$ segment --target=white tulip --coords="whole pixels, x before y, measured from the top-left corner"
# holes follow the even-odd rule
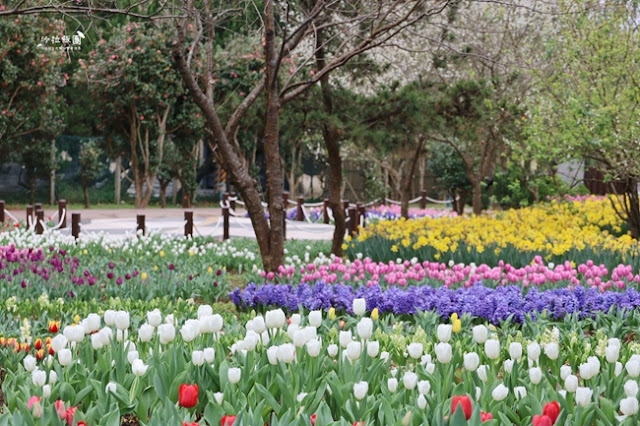
[[[421,393],[418,397],[417,404],[420,409],[423,410],[426,408],[427,402],[427,401],[424,395],[422,394]]]
[[[217,393],[214,393],[214,398],[219,405],[221,405],[223,401],[223,393],[219,392],[215,392]]]
[[[78,343],[83,341],[86,331],[82,325],[78,324],[79,325],[65,326],[63,333],[69,342],[74,342]]]
[[[619,339],[617,338],[609,338],[608,341],[608,346],[621,348],[621,343]]]
[[[474,341],[479,344],[483,344],[487,341],[488,335],[488,330],[486,326],[482,325],[477,325],[472,328],[473,336]]]
[[[540,345],[536,342],[534,342],[527,345],[527,356],[530,360],[534,361],[538,361],[539,357],[541,353],[541,349]]]
[[[31,373],[35,370],[37,362],[36,358],[31,355],[27,355],[23,360],[23,364],[26,371]]]
[[[620,410],[624,416],[633,416],[638,412],[639,408],[639,403],[637,398],[635,396],[623,398],[620,402]]]
[[[241,376],[241,372],[240,368],[229,368],[228,371],[228,380],[233,384],[237,384],[240,380]]]
[[[417,385],[419,393],[425,395],[429,393],[430,391],[431,385],[429,381],[425,380],[420,380]]]
[[[373,328],[373,323],[372,319],[367,317],[363,317],[357,324],[357,332],[360,339],[364,340],[368,340],[372,336]]]
[[[566,390],[571,393],[575,392],[578,388],[578,380],[577,376],[571,374],[564,379],[565,388]]]
[[[130,324],[130,316],[128,312],[124,311],[118,311],[115,316],[115,324],[117,329],[121,330],[125,330],[129,328]]]
[[[105,393],[116,393],[117,388],[117,384],[114,382],[110,382],[106,385],[105,389]]]
[[[42,388],[43,397],[46,398],[48,398],[51,394],[51,385],[47,384],[45,384]]]
[[[204,352],[200,350],[194,350],[192,353],[192,362],[194,366],[201,366],[203,365],[205,360],[204,356]]]
[[[68,342],[68,339],[62,334],[57,334],[51,341],[51,348],[55,351],[53,352],[58,352],[64,348],[65,348]]]
[[[201,319],[208,316],[213,315],[213,308],[209,305],[201,305],[198,307],[197,314],[197,319]]]
[[[137,376],[143,376],[146,372],[148,368],[148,365],[145,365],[144,362],[140,359],[135,359],[132,365],[132,372]]]
[[[407,349],[408,353],[412,358],[417,359],[421,358],[423,350],[423,344],[421,343],[413,342],[407,346]]]
[[[435,369],[435,364],[430,362],[426,364],[425,369],[429,374],[433,374]]]
[[[479,401],[482,394],[482,389],[480,387],[476,386],[475,389],[475,400],[478,401]]]
[[[57,352],[58,359],[59,363],[63,366],[69,366],[72,361],[72,354],[70,350],[66,348]]]
[[[572,375],[572,370],[570,366],[566,365],[562,365],[560,368],[560,376],[562,380],[565,380],[571,373]]]
[[[129,351],[127,354],[127,359],[130,364],[131,364],[137,359],[139,359],[139,355],[138,351]]]
[[[636,378],[640,375],[640,362],[639,360],[632,357],[625,365],[625,369],[626,369],[629,376],[635,379]]]
[[[559,354],[559,348],[558,343],[554,342],[552,342],[545,345],[544,350],[545,354],[549,359],[554,360],[558,358]]]
[[[139,340],[142,342],[149,342],[153,337],[154,327],[149,324],[146,323],[141,325],[138,332],[139,334]]]
[[[494,339],[489,339],[491,340],[486,340],[484,346],[485,352],[488,358],[492,360],[497,360],[500,354],[500,343],[499,341]]]
[[[376,357],[378,355],[379,351],[379,342],[377,341],[368,341],[366,347],[367,351],[367,355],[372,358]]]
[[[504,400],[507,396],[509,392],[509,389],[501,383],[497,386],[496,386],[492,392],[492,398],[496,401],[500,401]]]
[[[440,341],[440,342],[447,343],[450,341],[452,333],[452,325],[450,324],[439,324],[437,328],[437,336]]]
[[[320,327],[322,323],[322,311],[320,310],[314,310],[316,311],[311,311],[308,316],[309,324],[314,327]]]
[[[294,340],[295,336],[296,333],[301,330],[301,327],[299,325],[295,324],[291,323],[293,324],[289,324],[287,328],[287,334],[292,341]]]
[[[290,325],[295,325],[300,326],[301,322],[301,318],[302,319],[300,314],[296,313],[297,314],[292,314],[290,318]]]
[[[85,328],[86,332],[90,334],[95,332],[99,330],[101,326],[101,316],[95,313],[90,313],[87,317],[83,322],[83,327]]]
[[[309,393],[303,392],[302,392],[298,394],[296,398],[297,402],[301,403],[308,394]]]
[[[411,390],[417,385],[418,378],[417,374],[414,373],[410,371],[407,371],[403,376],[403,383],[406,389]]]
[[[38,369],[37,368],[32,371],[31,375],[32,377],[32,381],[35,386],[40,387],[44,386],[45,383],[47,378],[46,372]]]
[[[480,379],[485,383],[488,381],[488,366],[486,365],[480,365],[477,369],[476,371]]]
[[[575,399],[576,403],[584,408],[585,407],[591,402],[593,391],[591,388],[583,387],[578,387],[576,391]]]
[[[518,342],[512,342],[509,346],[509,352],[510,356],[514,361],[518,361],[521,359],[523,351],[522,344]]]
[[[506,373],[511,374],[513,368],[514,362],[512,359],[508,359],[503,362],[503,368]]]
[[[116,311],[112,310],[108,310],[104,312],[104,321],[106,325],[110,327],[115,325],[115,323]]]
[[[366,300],[363,298],[357,298],[353,300],[353,304],[352,307],[354,315],[358,316],[363,315],[366,311]]]
[[[305,329],[299,329],[294,333],[293,342],[296,347],[300,347],[304,346],[307,342],[307,335],[304,330]]]
[[[398,385],[398,380],[395,378],[389,378],[387,381],[387,385],[390,392],[395,393],[397,389]]]
[[[128,339],[128,330],[123,330],[117,329],[116,332],[116,340],[119,342],[121,342]]]
[[[278,363],[278,355],[277,357],[278,350],[278,346],[272,346],[267,349],[267,354],[268,360],[271,365],[277,365]]]
[[[215,361],[215,349],[212,347],[208,347],[203,350],[203,354],[206,362],[211,364],[212,363]]]
[[[358,341],[353,341],[348,344],[346,349],[347,357],[348,357],[350,361],[354,361],[359,358],[362,350],[361,343]]]
[[[614,370],[614,373],[616,377],[620,375],[623,369],[623,367],[622,363],[618,361],[619,362],[616,362]]]
[[[58,377],[56,372],[55,370],[51,370],[49,373],[49,383],[50,385],[54,385],[56,382]]]
[[[519,400],[526,397],[527,396],[527,392],[525,387],[523,386],[518,386],[514,387],[514,394],[517,400]]]
[[[542,379],[542,370],[538,367],[534,367],[529,370],[529,374],[530,380],[533,384],[539,384]]]
[[[284,327],[286,317],[282,309],[277,309],[266,312],[265,319],[266,327],[270,329],[278,329]]]
[[[171,324],[175,326],[176,324],[174,316],[174,314],[170,314],[166,316],[164,322],[168,324]]]
[[[618,346],[607,346],[605,349],[605,355],[607,362],[612,363],[618,362],[617,361],[619,357],[620,347]]]
[[[463,361],[464,367],[467,371],[473,372],[474,371],[478,368],[480,361],[478,354],[474,352],[469,352],[471,353],[465,353],[463,357]]]
[[[384,361],[386,362],[389,361],[390,357],[390,355],[388,351],[382,351],[380,354],[380,358]]]
[[[152,311],[148,311],[146,315],[147,315],[147,320],[149,324],[153,327],[158,327],[162,322],[162,315],[159,309],[157,308]]]
[[[366,395],[368,391],[368,382],[364,381],[360,381],[362,382],[356,383],[353,385],[353,389],[354,395],[357,400],[362,400]]]
[[[421,364],[425,365],[432,362],[432,358],[430,354],[423,354],[421,358]]]
[[[327,348],[327,353],[328,351],[329,356],[334,357],[338,354],[338,345],[334,344],[330,344]]]
[[[257,334],[262,334],[265,330],[266,332],[266,325],[265,320],[263,316],[257,316],[253,319],[252,323],[253,329]]]
[[[339,343],[341,347],[346,348],[349,343],[353,340],[351,330],[347,330],[349,331],[340,331],[339,336]]]
[[[197,337],[197,333],[195,328],[187,324],[183,325],[180,331],[183,340],[188,343],[192,341]]]
[[[322,343],[317,339],[313,339],[306,343],[306,346],[307,352],[309,356],[314,358],[318,356],[319,356],[320,352],[322,348]]]
[[[158,326],[158,330],[157,330],[160,340],[160,344],[167,344],[174,340],[175,336],[175,327],[171,324],[164,323]]]
[[[637,394],[639,389],[638,384],[635,380],[629,380],[625,383],[624,388],[624,390],[627,397],[633,397],[635,398]]]
[[[277,355],[279,360],[285,363],[290,363],[294,361],[296,356],[295,347],[293,344],[283,344],[278,347]]]
[[[435,351],[438,361],[439,362],[444,364],[450,362],[452,358],[452,346],[448,343],[438,343],[435,347]]]
[[[104,327],[97,333],[100,337],[103,348],[104,346],[108,346],[111,344],[111,340],[113,336],[113,330],[109,327]]]

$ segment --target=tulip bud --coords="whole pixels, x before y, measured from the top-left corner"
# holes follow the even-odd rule
[[[104,320],[106,325],[110,327],[114,325],[115,325],[115,323],[116,311],[112,310],[108,310],[104,312]]]
[[[478,325],[474,326],[472,330],[473,334],[473,338],[477,344],[483,344],[487,341],[488,335],[488,331],[485,325]]]
[[[266,325],[265,320],[263,316],[256,316],[253,320],[252,322],[253,330],[259,335],[266,331]]]
[[[367,344],[367,353],[369,357],[373,358],[377,356],[379,352],[379,342],[377,341],[368,341]]]
[[[271,365],[277,365],[278,363],[278,355],[277,357],[278,350],[278,346],[272,346],[267,349],[267,354],[268,360]]]
[[[578,387],[576,391],[575,400],[577,404],[584,408],[585,407],[591,402],[593,391],[592,389],[585,387]]]
[[[571,373],[572,375],[572,370],[570,366],[566,365],[562,365],[560,368],[560,376],[562,380],[565,380]]]
[[[513,367],[514,362],[512,359],[508,359],[503,362],[503,367],[505,372],[509,374],[511,374]]]
[[[101,325],[101,318],[98,314],[94,313],[90,313],[85,320],[84,320],[82,324],[86,331],[86,332],[90,334],[95,332],[99,330]]]
[[[477,369],[476,371],[478,375],[478,376],[485,384],[488,380],[488,374],[487,369],[488,371],[488,366],[486,365],[480,365]]]
[[[338,354],[338,345],[334,344],[330,344],[327,348],[327,353],[328,351],[329,356],[334,357]]]
[[[240,380],[241,376],[241,372],[240,368],[229,368],[228,371],[228,378],[229,382],[233,384],[237,384]]]
[[[292,344],[283,344],[278,347],[277,355],[279,360],[285,363],[292,363],[295,358],[296,353],[295,350],[295,346]]]
[[[360,381],[362,382],[356,383],[353,385],[353,389],[354,395],[357,400],[362,400],[366,395],[368,391],[368,382],[364,381]]]
[[[322,311],[320,310],[310,311],[308,318],[309,320],[309,324],[314,327],[320,327],[322,323]]]
[[[223,393],[219,392],[215,392],[217,393],[214,393],[214,398],[219,405],[221,405],[223,401]]]
[[[474,352],[470,352],[472,353],[465,353],[463,357],[463,361],[464,367],[467,371],[473,372],[474,371],[478,368],[480,360],[478,354]]]
[[[194,366],[201,366],[203,365],[205,360],[204,357],[204,352],[199,350],[194,350],[192,353],[192,362]]]
[[[639,389],[638,384],[635,380],[629,380],[625,383],[624,388],[624,390],[627,397],[633,397],[635,398],[637,394]]]
[[[349,360],[354,361],[360,357],[361,351],[361,343],[358,341],[352,341],[347,345],[346,352],[349,359]]]
[[[417,387],[418,385],[418,390],[420,394],[427,395],[430,391],[431,385],[429,381],[426,380],[422,380],[418,382]]]
[[[285,322],[285,315],[282,309],[277,309],[266,312],[265,319],[266,327],[270,329],[278,329],[283,327]]]
[[[406,371],[403,377],[403,383],[406,389],[411,390],[416,386],[418,378],[416,374],[410,371]]]
[[[387,385],[390,392],[395,393],[397,389],[398,385],[398,380],[395,378],[389,378],[387,381]]]
[[[349,343],[353,340],[351,331],[349,330],[347,331],[340,331],[339,336],[339,342],[341,347],[346,348]]]
[[[492,396],[495,401],[500,401],[504,400],[507,396],[509,391],[508,387],[504,386],[504,384],[500,383],[492,392]]]
[[[529,374],[530,380],[533,384],[539,384],[542,378],[542,370],[538,367],[534,367],[529,370]]]
[[[559,347],[557,343],[556,342],[552,342],[547,344],[546,343],[544,350],[545,354],[549,359],[554,360],[558,358],[559,354]]]
[[[605,349],[605,355],[607,362],[612,363],[614,363],[618,361],[620,348],[619,346],[607,346]]]
[[[573,393],[574,391],[575,393],[578,388],[578,380],[577,376],[571,374],[571,375],[567,376],[567,377],[564,382],[565,384],[565,388],[568,392]]]
[[[143,361],[140,359],[136,359],[132,364],[132,372],[137,376],[143,376],[146,372],[148,368],[148,365],[145,365]]]
[[[518,342],[512,342],[509,346],[509,352],[510,356],[514,361],[518,361],[521,359],[523,350],[522,348],[522,344]]]
[[[105,389],[105,393],[115,393],[117,389],[117,384],[114,382],[110,382],[106,385]]]
[[[199,307],[198,305],[197,315],[197,319],[201,319],[207,316],[213,315],[213,308],[209,305],[200,305]]]
[[[452,358],[452,346],[448,343],[438,343],[435,347],[435,352],[439,363],[449,363]]]
[[[145,323],[146,324],[141,325],[139,329],[139,340],[142,342],[148,342],[152,339],[154,330],[153,326],[149,324]]]
[[[530,360],[534,361],[538,361],[539,357],[541,353],[541,349],[540,345],[536,342],[534,342],[527,345],[527,356]]]
[[[421,393],[418,397],[417,404],[420,409],[423,410],[426,408],[427,402],[427,401],[424,395],[422,394]]]
[[[158,327],[162,322],[162,315],[159,309],[158,310],[157,308],[152,311],[147,312],[147,320],[149,324],[153,327]],[[106,312],[105,314],[105,319],[106,317]],[[106,323],[106,318],[105,321]]]
[[[158,326],[158,333],[160,340],[160,344],[166,344],[174,340],[175,336],[175,327],[171,324],[164,323]]]
[[[422,343],[412,342],[414,343],[409,344],[407,348],[407,350],[410,356],[415,359],[419,359],[422,355],[423,350],[423,346]]]
[[[619,362],[616,362],[614,370],[614,373],[616,377],[620,375],[623,369],[623,367],[622,363],[618,361]]]
[[[452,325],[450,324],[439,324],[437,328],[437,335],[440,342],[446,343],[450,341],[451,337],[452,329]]]
[[[23,364],[26,371],[31,373],[35,370],[37,362],[36,358],[31,355],[27,355],[23,360]]]
[[[72,359],[72,354],[70,350],[65,348],[57,352],[58,359],[59,363],[63,366],[67,366],[71,363]]]
[[[514,387],[514,394],[517,400],[519,400],[526,397],[527,396],[527,392],[525,387],[523,386],[518,386]]]
[[[357,329],[358,335],[362,340],[366,340],[370,338],[372,334],[373,330],[373,322],[371,318],[362,317],[357,325]]]
[[[499,341],[494,339],[490,339],[485,341],[485,352],[487,356],[489,359],[494,360],[498,359],[500,352],[500,345]]]
[[[130,364],[131,364],[137,359],[139,359],[139,355],[138,351],[129,351],[127,354],[127,359]]]
[[[630,396],[623,398],[620,402],[620,410],[624,416],[633,416],[638,412],[639,408],[639,404],[638,399],[634,396]]]
[[[130,324],[130,317],[128,312],[124,311],[118,311],[115,316],[115,324],[118,330],[123,330],[123,331],[129,328]]]
[[[48,398],[51,394],[51,385],[47,384],[45,384],[42,388],[43,397],[46,398]]]
[[[314,358],[318,356],[319,356],[320,352],[322,348],[322,343],[317,339],[313,339],[306,343],[307,352],[309,356]]]
[[[355,315],[359,316],[364,314],[366,310],[366,300],[363,298],[357,298],[353,300],[353,304],[352,307],[354,315]]]
[[[38,369],[36,367],[36,369],[32,371],[31,376],[32,374],[32,381],[35,386],[39,387],[43,387],[46,381],[47,377],[46,372]]]

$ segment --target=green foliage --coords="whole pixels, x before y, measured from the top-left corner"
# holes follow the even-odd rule
[[[103,164],[101,160],[103,153],[99,145],[98,141],[94,140],[83,141],[80,152],[80,163],[81,167],[80,174],[83,186],[87,185],[98,176],[101,171]]]
[[[492,189],[492,196],[502,208],[513,208],[524,207],[530,205],[539,200],[545,200],[549,197],[554,195],[567,193],[568,189],[564,184],[562,188],[556,188],[555,183],[551,177],[543,174],[536,174],[532,177],[526,178],[521,168],[517,167],[510,163],[505,171],[496,171]],[[537,192],[538,200],[536,200],[532,191]]]
[[[445,190],[450,194],[455,194],[460,191],[471,191],[471,184],[467,176],[463,161],[456,151],[450,145],[442,144],[436,144],[428,152],[428,169],[433,173],[437,180],[439,187]]]

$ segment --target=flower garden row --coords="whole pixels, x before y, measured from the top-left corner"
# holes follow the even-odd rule
[[[72,324],[50,324],[49,334],[28,350],[11,350],[15,343],[4,339],[1,353],[5,374],[3,386],[6,407],[0,417],[3,424],[120,424],[121,418],[134,418],[141,424],[327,424],[532,424],[635,424],[638,420],[638,382],[640,374],[640,344],[628,340],[640,323],[640,315],[631,310],[625,316],[604,314],[586,324],[575,319],[558,323],[527,318],[522,326],[507,323],[498,328],[465,315],[454,314],[444,321],[435,313],[420,314],[407,323],[391,315],[381,316],[376,309],[368,313],[364,299],[354,299],[348,316],[338,317],[333,309],[286,315],[281,309],[271,310],[238,323],[213,312],[209,305],[164,315],[160,310],[130,312],[107,310],[101,314],[90,313]]]

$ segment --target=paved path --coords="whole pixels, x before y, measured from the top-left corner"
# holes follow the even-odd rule
[[[72,210],[67,213],[69,228],[70,224],[71,213],[81,213],[81,231],[96,233],[102,232],[112,235],[119,235],[134,234],[137,227],[137,215],[145,215],[146,228],[150,231],[165,234],[184,235],[184,211],[193,211],[194,221],[194,236],[202,235],[222,238],[223,233],[221,208],[206,208],[178,209],[172,208],[170,209],[92,209]],[[304,222],[293,222],[287,221],[287,239],[332,240],[334,226],[321,224],[312,224]],[[255,238],[252,226],[249,219],[244,217],[230,217],[230,236]],[[13,215],[20,219],[24,219],[25,211],[10,211]],[[57,210],[45,208],[45,219],[55,214]],[[245,212],[239,211],[240,215]]]

